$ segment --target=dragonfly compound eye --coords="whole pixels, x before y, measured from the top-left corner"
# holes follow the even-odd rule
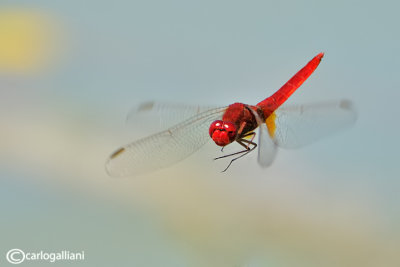
[[[223,125],[225,130],[228,134],[230,141],[232,142],[236,136],[236,128],[234,124],[230,122],[224,122],[224,124]]]
[[[230,122],[225,122],[218,120],[213,122],[210,126],[209,131],[210,136],[216,144],[220,146],[224,146],[227,145],[235,140],[236,134],[236,128],[234,124]]]
[[[222,128],[223,122],[224,121],[218,120],[217,120],[212,123],[211,124],[209,129],[209,133],[210,137],[212,137],[214,132],[217,130],[221,130],[223,127]]]

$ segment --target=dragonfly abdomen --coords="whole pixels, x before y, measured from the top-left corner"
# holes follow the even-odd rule
[[[277,91],[271,96],[260,102],[256,105],[263,109],[264,113],[264,117],[267,118],[288,99],[303,83],[314,71],[318,66],[321,60],[325,53],[320,53],[310,61],[300,70],[288,81]]]

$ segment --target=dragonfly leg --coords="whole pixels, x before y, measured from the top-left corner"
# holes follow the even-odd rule
[[[226,155],[215,158],[213,159],[215,160],[224,158],[236,155],[242,153],[246,152],[247,150],[253,150],[257,145],[256,143],[252,142],[256,134],[255,132],[250,132],[241,137],[240,139],[236,140],[239,144],[245,148],[245,150],[241,151],[240,151]],[[252,136],[251,141],[244,139],[244,137]],[[255,145],[255,147],[251,149],[249,147],[249,145]],[[224,147],[222,147],[221,152],[223,151]],[[247,144],[244,144],[245,143]]]
[[[239,139],[237,140],[241,140],[245,137],[252,136],[252,137],[250,141],[254,141],[253,140],[256,134],[255,132],[250,132],[246,134]],[[214,160],[222,158],[231,156],[237,154],[235,153],[233,154],[231,154],[216,158]],[[249,146],[249,142],[248,144],[244,146],[247,150]],[[225,147],[222,147],[221,150],[222,153]],[[242,152],[240,151],[241,152],[236,152],[238,153]],[[242,143],[241,145],[243,146]],[[245,141],[247,141],[246,139]]]
[[[241,155],[231,160],[227,167],[221,172],[225,172],[231,165],[234,161],[246,155],[252,151],[257,147],[257,144],[256,143],[252,141],[254,138],[256,134],[255,132],[251,132],[249,133],[248,133],[243,136],[240,139],[236,140],[239,144],[245,148],[244,150],[233,153],[215,158],[213,159],[215,160],[230,157],[232,156],[241,154]],[[249,137],[247,136],[252,136],[252,138],[251,140],[247,140],[243,138],[245,137]],[[249,147],[252,146],[251,148]]]
[[[243,136],[242,136],[241,140],[243,141],[247,141],[249,140],[245,140],[244,137],[252,136],[250,141],[251,143],[254,139],[256,134],[255,132],[250,132],[248,133]],[[248,148],[250,144],[249,141],[246,147],[247,148]]]
[[[237,140],[236,140],[239,144],[245,148],[245,150],[240,151],[226,155],[225,155],[218,157],[214,158],[214,160],[216,160],[232,156],[246,152],[247,151],[252,150],[255,148],[250,149],[249,146],[250,145],[254,145],[256,148],[257,144],[251,141],[242,138]],[[247,134],[242,137],[246,137],[251,135],[255,135],[255,133],[254,132]],[[244,144],[245,143],[247,144]]]
[[[226,156],[231,156],[236,155],[242,153],[241,155],[231,160],[227,167],[221,172],[225,172],[231,165],[234,161],[240,158],[241,158],[249,153],[254,150],[257,146],[257,144],[251,141],[244,139],[241,139],[237,140],[237,142],[247,149],[240,151]],[[253,145],[253,147],[251,148],[248,146]],[[247,143],[247,145],[245,144],[243,143]]]

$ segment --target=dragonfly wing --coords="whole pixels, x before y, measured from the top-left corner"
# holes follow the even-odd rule
[[[158,102],[150,101],[141,103],[137,106],[133,107],[129,112],[126,120],[128,124],[136,124],[138,117],[148,116],[152,118],[158,120],[158,128],[165,129],[194,116],[203,112],[213,109],[218,108],[217,106],[202,106],[186,104],[178,103]]]
[[[283,106],[273,113],[266,121],[270,135],[278,146],[284,148],[297,148],[311,143],[319,139],[333,134],[354,124],[357,117],[356,112],[352,104],[349,100],[335,101],[293,106]]]
[[[272,163],[275,158],[277,150],[277,147],[275,143],[271,137],[268,130],[267,126],[256,112],[252,109],[250,109],[255,117],[259,126],[258,143],[258,164],[262,167],[269,167]]]
[[[221,117],[226,108],[217,108],[196,115],[166,130],[144,138],[124,146],[119,149],[110,156],[106,163],[107,172],[112,176],[122,176],[135,175],[166,167],[178,162],[186,158],[201,147],[209,140],[208,129],[212,121]]]
[[[258,164],[263,167],[269,167],[272,163],[275,158],[277,150],[277,146],[276,145],[269,134],[268,131],[267,127],[265,123],[261,123],[259,129],[258,153]]]

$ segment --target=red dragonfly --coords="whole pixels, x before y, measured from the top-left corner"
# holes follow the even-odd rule
[[[346,100],[295,106],[281,106],[302,84],[314,71],[318,66],[324,54],[320,53],[311,60],[274,94],[255,105],[236,103],[232,104],[227,107],[211,108],[193,107],[185,105],[175,105],[147,103],[140,106],[139,111],[156,111],[162,118],[173,112],[187,118],[180,123],[170,127],[166,130],[133,142],[118,149],[108,159],[106,165],[107,172],[112,176],[121,176],[134,175],[166,167],[183,160],[203,146],[210,138],[219,146],[223,148],[231,143],[236,142],[244,148],[237,152],[215,158],[219,159],[233,157],[224,171],[236,160],[246,155],[258,147],[258,162],[261,167],[268,167],[274,159],[278,147],[287,148],[296,148],[312,142],[321,137],[329,135],[353,124],[356,118],[356,114],[350,101]],[[256,128],[259,128],[257,144],[254,140]]]

